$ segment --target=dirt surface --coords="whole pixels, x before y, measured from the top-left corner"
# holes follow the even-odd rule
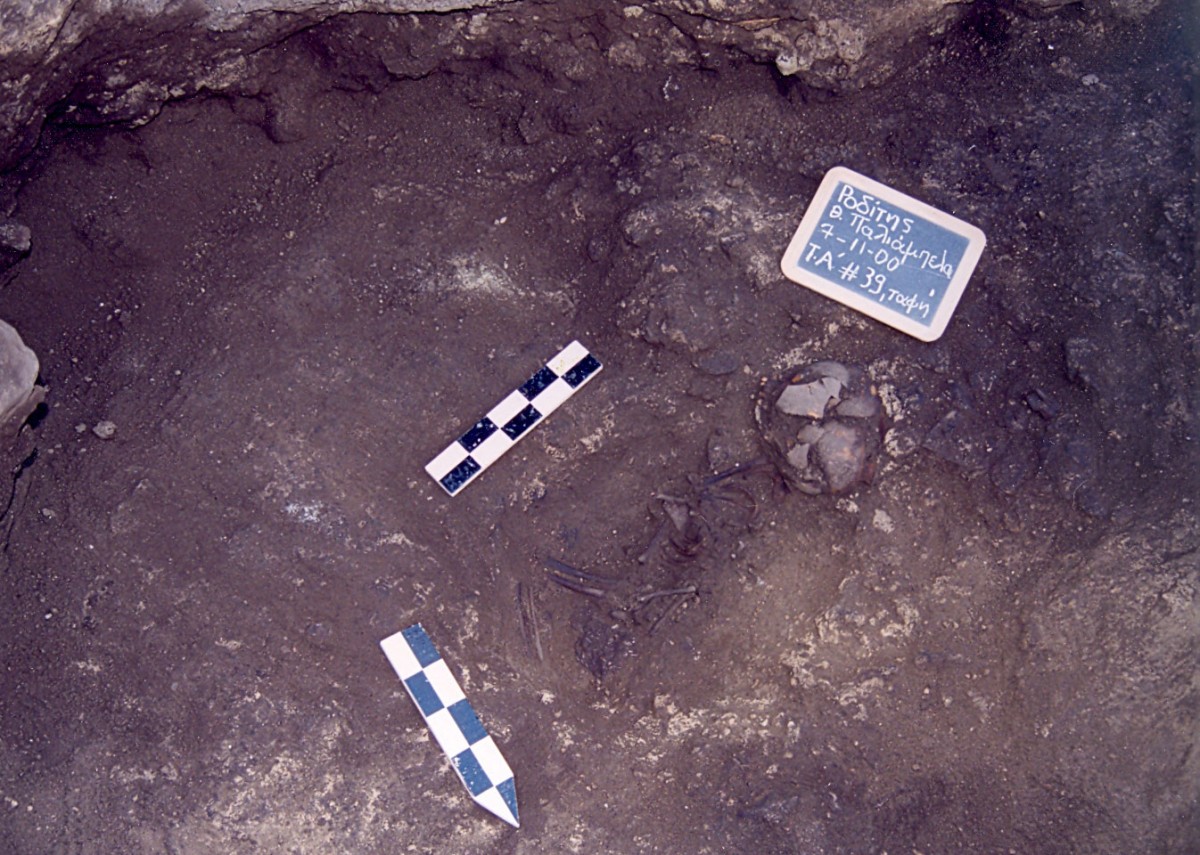
[[[615,61],[599,17],[406,80],[380,62],[411,19],[340,17],[278,46],[270,99],[188,99],[139,130],[53,128],[21,171],[17,215],[34,230],[34,253],[5,276],[0,311],[40,356],[49,405],[22,437],[0,575],[6,609],[0,676],[0,848],[12,853],[371,853],[426,852],[1187,853],[1199,846],[1197,732],[1197,397],[1195,76],[1180,2],[1135,24],[1069,9],[1050,18],[983,9],[880,87],[835,97],[799,87],[765,66],[724,61],[652,69]],[[983,227],[990,244],[944,338],[924,345],[784,280],[777,262],[822,174],[842,163]],[[864,367],[889,410],[875,482],[840,496],[798,494],[767,466],[710,479],[763,455],[752,412],[762,378],[822,358]],[[378,640],[418,620],[431,632],[515,771],[523,827],[507,827],[471,804],[379,650]],[[430,457],[573,338],[606,363],[600,376],[453,500],[422,472]],[[554,583],[547,557],[613,581],[596,597]]]

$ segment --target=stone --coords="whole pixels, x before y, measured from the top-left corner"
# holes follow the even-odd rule
[[[34,352],[26,346],[17,331],[6,322],[0,321],[0,430],[6,441],[11,443],[27,419],[44,400],[45,388],[37,384],[39,362]]]
[[[0,273],[9,268],[30,252],[32,241],[31,231],[28,227],[14,221],[6,219],[0,219]]]
[[[115,435],[117,428],[116,424],[109,420],[103,420],[96,424],[92,429],[92,433],[99,438],[105,440],[111,439]]]
[[[29,252],[31,248],[31,232],[28,227],[14,221],[5,219],[0,221],[0,252],[11,253],[18,255],[23,255]]]
[[[1061,411],[1061,406],[1047,394],[1039,389],[1034,389],[1025,396],[1026,403],[1031,410],[1048,421],[1058,416]]]

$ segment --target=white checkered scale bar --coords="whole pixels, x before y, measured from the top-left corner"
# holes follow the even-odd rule
[[[380,641],[381,647],[420,712],[431,732],[475,802],[514,827],[519,827],[514,775],[492,738],[484,728],[455,678],[420,624],[415,624]]]
[[[536,425],[552,413],[602,369],[601,363],[578,341],[573,341],[516,390],[504,399],[426,466],[426,470],[452,497],[497,460]]]

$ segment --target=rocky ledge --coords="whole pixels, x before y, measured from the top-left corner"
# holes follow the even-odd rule
[[[582,27],[609,62],[648,69],[682,63],[710,65],[728,53],[774,64],[780,74],[826,90],[858,87],[886,78],[908,54],[958,19],[980,11],[957,0],[903,0],[885,4],[870,0],[795,0],[786,4],[764,0],[659,0],[642,4],[492,0],[160,0],[0,0],[0,173],[12,168],[32,148],[47,117],[82,123],[143,123],[155,116],[165,102],[204,91],[235,94],[256,72],[257,52],[330,17],[350,13],[385,13],[397,16],[397,27],[418,30],[420,65],[425,71],[445,61],[486,56],[517,27],[528,32],[517,43],[529,49]],[[1105,13],[1137,16],[1154,9],[1158,0],[1102,0],[1075,4]],[[1024,11],[1056,10],[1064,0],[1023,0]]]

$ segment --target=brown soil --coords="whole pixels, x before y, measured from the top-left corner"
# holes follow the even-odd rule
[[[715,57],[708,66],[631,70],[579,46],[586,74],[520,49],[401,80],[378,65],[392,25],[365,15],[334,20],[280,45],[265,98],[182,100],[142,129],[53,127],[20,173],[19,218],[34,229],[35,252],[7,275],[0,310],[40,356],[49,405],[22,438],[0,577],[7,614],[0,643],[0,848],[13,853],[800,852],[1188,853],[1197,849],[1197,368],[1194,74],[1177,5],[1137,26],[1080,13],[1037,19],[981,13],[879,88],[836,97],[797,88],[767,68]],[[981,226],[990,244],[944,339],[928,346],[783,280],[777,262],[822,174],[843,163]],[[761,378],[818,358],[865,366],[890,409],[885,457],[873,484],[842,497],[800,495],[764,466],[709,484],[704,478],[761,456],[752,407]],[[513,830],[472,805],[379,651],[378,640],[417,620],[433,635],[516,772],[523,827]],[[605,372],[453,500],[422,472],[432,455],[572,338],[604,360]],[[547,557],[616,581],[603,599],[553,583]],[[632,608],[649,591],[698,589]]]

